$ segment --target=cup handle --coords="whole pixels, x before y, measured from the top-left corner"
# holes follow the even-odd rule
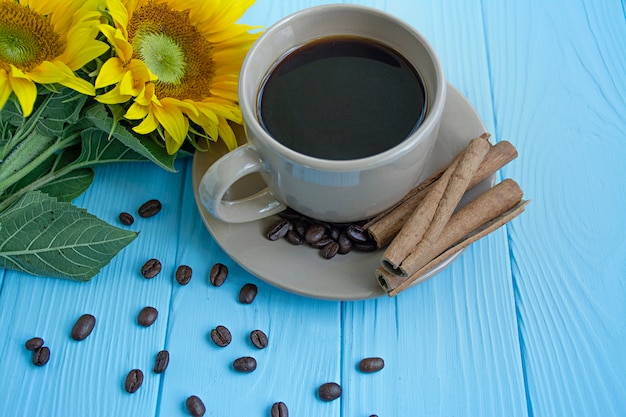
[[[199,185],[199,193],[200,199],[205,208],[217,219],[230,223],[240,223],[258,220],[280,212],[287,207],[278,200],[270,188],[266,187],[251,195],[237,200],[225,200],[224,197],[226,193],[234,183],[246,176],[254,173],[268,171],[261,158],[253,147],[249,144],[245,144],[226,154],[216,161],[204,174]]]

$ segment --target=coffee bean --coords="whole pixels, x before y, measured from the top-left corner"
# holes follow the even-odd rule
[[[225,264],[217,263],[213,265],[213,266],[210,272],[209,279],[212,285],[218,287],[224,283],[227,278],[228,274],[228,269]]]
[[[175,275],[175,278],[177,282],[181,285],[187,285],[190,281],[192,277],[192,268],[186,265],[182,265],[177,268]]]
[[[78,318],[72,329],[71,334],[72,339],[77,341],[81,341],[90,335],[94,328],[96,323],[96,319],[93,315],[89,314],[84,314]]]
[[[290,208],[288,208],[283,211],[279,213],[278,212],[278,216],[284,219],[289,220],[298,220],[302,218],[303,216],[298,212]]]
[[[201,417],[205,414],[206,410],[205,405],[199,397],[193,395],[188,397],[186,401],[186,407],[190,414],[194,417]]]
[[[153,216],[160,212],[162,205],[160,201],[155,199],[150,199],[152,200],[147,201],[143,204],[142,204],[138,210],[139,215],[144,218],[148,218]]]
[[[384,367],[384,360],[379,357],[371,357],[369,358],[365,358],[360,361],[358,367],[360,371],[367,373],[371,373],[381,371]]]
[[[161,350],[156,356],[155,363],[154,365],[153,372],[158,374],[162,373],[166,370],[169,363],[169,352],[166,350]]]
[[[331,239],[331,238],[325,235],[323,237],[315,242],[311,243],[312,248],[320,249],[333,242],[335,241]]]
[[[240,289],[239,296],[239,301],[244,304],[251,304],[254,300],[257,294],[257,286],[251,283],[247,283]]]
[[[318,224],[314,224],[309,227],[306,232],[305,237],[306,243],[313,244],[323,238],[327,230],[322,225]]]
[[[266,230],[265,234],[266,238],[272,241],[278,240],[286,236],[291,227],[290,221],[283,219],[269,226]]]
[[[336,255],[338,253],[339,245],[336,241],[331,241],[320,250],[320,253],[322,257],[326,259],[330,259]]]
[[[253,330],[250,334],[250,339],[252,343],[256,348],[261,349],[262,349],[268,346],[268,339],[266,334],[262,331],[257,329],[258,330]]]
[[[152,325],[156,320],[158,316],[158,310],[155,308],[150,306],[146,306],[138,313],[137,320],[138,324],[144,327],[148,327]]]
[[[331,401],[336,399],[340,397],[342,393],[342,390],[340,385],[336,383],[332,382],[322,384],[319,388],[318,391],[319,398],[325,401]]]
[[[369,240],[369,234],[364,228],[359,225],[355,224],[351,224],[351,225],[347,227],[346,232],[349,238],[356,242],[365,242]]]
[[[289,416],[288,409],[285,403],[281,402],[277,402],[272,405],[271,410],[271,417],[287,417]]]
[[[352,241],[345,232],[341,232],[337,240],[338,246],[338,253],[341,254],[345,254],[349,253],[352,249],[353,247],[353,243]]]
[[[121,223],[128,226],[133,224],[134,223],[134,219],[132,215],[131,214],[126,212],[123,212],[119,214],[119,219]]]
[[[143,382],[144,377],[143,372],[139,369],[132,369],[128,374],[125,380],[125,390],[129,393],[134,393],[139,389]]]
[[[296,232],[292,230],[291,230],[287,232],[286,238],[291,244],[296,245],[300,245],[304,243],[304,239]]]
[[[40,348],[44,345],[44,341],[42,338],[38,337],[34,337],[25,342],[25,346],[27,350],[31,351],[35,351],[35,350]]]
[[[377,250],[377,245],[375,241],[371,240],[368,240],[364,242],[355,242],[354,244],[354,248],[360,251],[367,252],[369,252]]]
[[[216,345],[220,347],[224,347],[230,344],[232,340],[232,335],[228,328],[222,325],[218,325],[216,328],[211,330],[210,335],[211,339]]]
[[[152,258],[143,265],[141,269],[141,273],[146,279],[150,279],[155,277],[161,272],[162,266],[161,262],[158,259]]]
[[[248,373],[252,372],[256,369],[257,365],[256,360],[252,357],[247,356],[245,357],[241,357],[237,359],[233,362],[233,367],[237,372]]]
[[[37,366],[42,366],[46,364],[49,360],[50,356],[50,352],[49,348],[45,346],[41,346],[41,347],[35,349],[32,354],[32,363]]]
[[[293,229],[294,232],[303,239],[305,238],[306,233],[307,229],[307,225],[302,221],[292,221]]]

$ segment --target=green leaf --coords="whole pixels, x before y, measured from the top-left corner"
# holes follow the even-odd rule
[[[0,268],[8,268],[36,275],[66,278],[81,281],[88,281],[94,276],[122,249],[136,238],[137,233],[112,226],[81,209],[37,191],[27,194],[0,215]]]
[[[136,134],[119,124],[117,120],[110,115],[105,106],[100,103],[89,108],[85,113],[85,119],[91,123],[98,129],[121,142],[125,146],[133,150],[148,160],[169,171],[175,172],[174,163],[176,156],[167,154],[165,148],[154,142],[151,138]]]
[[[90,168],[84,168],[80,169],[74,170],[51,181],[39,188],[39,190],[64,202],[70,202],[87,190],[94,180],[95,174],[94,170]]]
[[[146,157],[132,149],[127,147],[121,142],[115,138],[108,138],[108,133],[96,128],[89,128],[81,131],[82,145],[82,151],[76,162],[85,165],[93,166],[101,164],[124,162],[129,162],[146,161]]]
[[[68,88],[64,88],[58,92],[51,94],[50,98],[46,103],[36,128],[42,135],[51,136],[62,136],[66,129],[66,125],[71,125],[75,123],[79,120],[80,113],[88,98],[87,96]]]

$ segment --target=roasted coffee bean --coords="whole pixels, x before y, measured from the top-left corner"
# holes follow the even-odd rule
[[[133,224],[134,223],[134,219],[132,215],[131,214],[126,212],[123,212],[119,214],[119,219],[121,223],[128,226]]]
[[[250,334],[250,339],[252,343],[255,347],[259,349],[263,349],[268,346],[268,338],[266,334],[262,331],[257,329],[253,330]]]
[[[180,265],[177,269],[175,274],[175,278],[177,282],[181,285],[187,285],[190,281],[192,277],[192,268],[186,265]]]
[[[342,232],[339,236],[337,240],[338,246],[338,253],[341,254],[345,254],[349,253],[352,249],[353,247],[353,243],[352,241],[345,232]]]
[[[137,391],[141,386],[143,382],[144,377],[143,372],[139,369],[132,369],[128,374],[125,380],[125,390],[129,393],[133,393]]]
[[[152,200],[147,201],[143,204],[142,204],[138,210],[139,215],[144,218],[148,218],[153,216],[160,212],[162,208],[162,205],[160,201],[155,199],[150,199]]]
[[[218,287],[224,283],[227,278],[228,274],[228,269],[226,265],[219,263],[215,263],[212,268],[210,272],[209,279],[212,285]]]
[[[285,403],[283,402],[277,402],[272,405],[271,410],[271,417],[287,417],[289,416],[288,409]]]
[[[336,399],[340,397],[342,393],[341,385],[333,382],[328,382],[330,383],[325,383],[320,386],[318,390],[318,394],[320,399],[324,401],[331,401]]]
[[[257,365],[255,358],[247,356],[236,359],[233,363],[233,367],[237,372],[248,373],[252,372],[256,369]]]
[[[320,254],[323,258],[327,259],[331,259],[332,258],[337,254],[339,249],[339,245],[336,241],[331,241],[320,250]]]
[[[211,339],[217,346],[224,347],[230,344],[232,340],[232,335],[228,328],[222,325],[218,325],[216,328],[211,330],[210,335]]]
[[[283,219],[269,226],[266,230],[265,234],[266,238],[272,241],[278,240],[286,236],[291,227],[290,221]]]
[[[309,227],[306,232],[305,237],[306,243],[313,244],[323,238],[327,230],[322,225],[318,224],[314,224]]]
[[[311,246],[312,247],[316,249],[321,249],[327,245],[335,241],[326,235],[317,241],[312,243]]]
[[[377,250],[377,245],[375,241],[373,240],[368,240],[364,242],[354,242],[354,249],[365,252],[369,252]]]
[[[297,233],[297,235],[304,239],[306,235],[307,226],[301,221],[292,221],[292,231]]]
[[[161,272],[162,266],[161,262],[158,259],[152,258],[143,265],[141,269],[141,273],[145,278],[150,279],[155,277]]]
[[[40,347],[35,349],[32,354],[32,363],[37,366],[42,366],[46,364],[49,360],[50,356],[50,351],[48,347],[46,346],[42,346]]]
[[[199,397],[193,395],[188,397],[186,401],[186,407],[190,414],[194,417],[201,417],[205,414],[206,410],[205,405]]]
[[[355,224],[351,224],[351,225],[347,227],[346,232],[349,238],[356,242],[367,242],[370,238],[368,232],[364,228],[359,225]]]
[[[153,370],[153,372],[158,374],[162,373],[166,370],[169,363],[169,352],[166,350],[162,350],[156,355],[155,362]]]
[[[94,328],[96,323],[96,319],[93,315],[89,314],[84,314],[78,318],[72,329],[71,334],[72,339],[77,341],[81,341],[90,335]]]
[[[284,219],[291,220],[298,220],[302,218],[304,216],[298,212],[290,208],[288,208],[283,211],[279,213],[278,212],[278,216]]]
[[[384,368],[384,360],[379,357],[372,357],[368,358],[365,358],[360,361],[358,367],[361,372],[369,373],[378,372]]]
[[[42,338],[38,337],[34,337],[25,342],[25,346],[27,350],[31,351],[35,351],[35,350],[40,348],[44,345],[44,341]]]
[[[300,245],[304,243],[304,239],[296,232],[292,230],[291,230],[287,232],[286,238],[291,244],[296,245]]]
[[[328,235],[332,240],[337,241],[341,232],[342,231],[338,228],[334,226],[332,226],[328,231]]]
[[[138,324],[144,327],[148,327],[152,325],[156,320],[158,316],[158,310],[155,308],[150,306],[146,306],[138,313],[137,320]]]
[[[257,294],[258,289],[256,285],[251,283],[247,283],[240,289],[239,296],[239,301],[243,304],[251,304],[254,300]]]

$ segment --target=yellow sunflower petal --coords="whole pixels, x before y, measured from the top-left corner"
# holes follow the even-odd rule
[[[224,142],[229,150],[233,150],[238,146],[235,135],[232,129],[226,120],[220,117],[220,122],[218,126],[219,134],[220,137]]]
[[[188,121],[179,108],[172,104],[165,102],[161,106],[155,105],[152,106],[152,111],[154,115],[163,128],[169,133],[176,142],[182,144],[188,132]]]
[[[10,96],[12,89],[8,80],[8,76],[4,71],[0,71],[0,109],[2,109],[6,103],[6,102]]]
[[[127,9],[121,1],[117,0],[106,0],[106,8],[113,19],[115,26],[121,30],[124,38],[127,38],[128,36],[126,29],[128,22],[129,17]]]
[[[101,67],[95,82],[95,87],[100,88],[108,86],[119,82],[126,72],[127,70],[124,68],[123,63],[119,58],[113,57],[107,60]]]
[[[159,125],[158,121],[152,113],[148,113],[147,115],[139,125],[133,127],[133,131],[134,131],[140,134],[148,134],[156,130]]]
[[[11,67],[11,71],[8,75],[8,81],[11,87],[11,89],[15,94],[21,107],[25,117],[29,116],[32,112],[37,95],[37,87],[22,71],[12,66]]]
[[[77,76],[62,62],[58,61],[53,62],[45,61],[29,72],[29,75],[32,80],[41,84],[47,84],[58,83],[65,86],[87,95],[95,95],[95,89],[93,85]]]
[[[119,58],[124,62],[131,60],[133,52],[133,48],[127,40],[127,38],[121,30],[113,27],[109,25],[104,24],[99,26],[100,31],[103,33],[109,42],[115,50]]]
[[[146,106],[142,106],[135,102],[131,105],[127,111],[124,116],[125,117],[132,120],[136,120],[145,118],[148,115],[149,111],[149,107]]]
[[[119,85],[111,90],[104,94],[96,96],[96,101],[106,104],[115,104],[124,103],[130,100],[132,96],[120,94],[120,90]]]
[[[182,142],[177,142],[166,130],[165,138],[166,150],[168,154],[172,155],[176,153],[180,148],[182,146]]]

